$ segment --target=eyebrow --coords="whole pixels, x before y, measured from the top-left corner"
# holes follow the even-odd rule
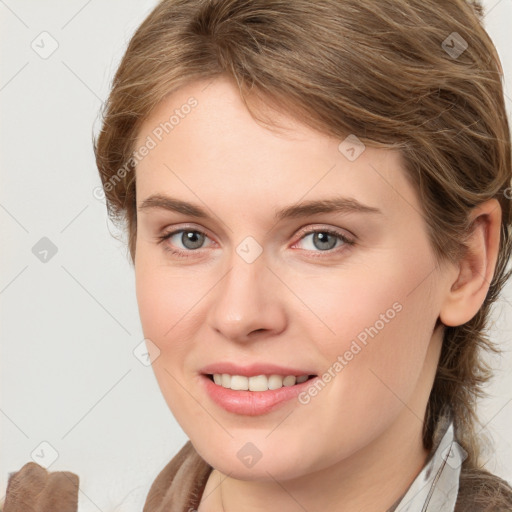
[[[300,218],[323,213],[377,213],[382,214],[381,209],[363,204],[352,198],[348,198],[337,196],[335,197],[318,200],[312,200],[289,206],[276,212],[274,217],[276,221],[293,218]],[[200,206],[172,197],[160,194],[154,194],[142,201],[138,208],[138,211],[145,211],[153,209],[162,209],[179,213],[198,218],[207,218],[210,216]]]

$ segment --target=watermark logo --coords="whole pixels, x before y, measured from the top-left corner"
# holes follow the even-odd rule
[[[31,456],[32,460],[43,467],[47,469],[56,461],[59,455],[56,449],[47,441],[43,441],[31,452]]]
[[[239,256],[245,261],[250,264],[254,262],[261,254],[263,252],[263,248],[261,246],[252,236],[248,236],[238,245],[236,251]]]
[[[133,351],[133,355],[145,366],[149,366],[159,357],[161,352],[158,346],[148,338],[144,338],[135,348]]]
[[[453,441],[450,446],[445,449],[442,453],[442,457],[446,462],[449,466],[455,469],[459,468],[469,455],[460,444],[455,441]]]
[[[442,43],[441,45],[444,51],[453,59],[457,59],[468,47],[468,43],[460,34],[456,32],[452,32]]]
[[[57,253],[58,249],[56,245],[47,237],[42,237],[32,248],[32,253],[43,263],[47,263]]]
[[[403,308],[402,303],[396,302],[391,307],[387,309],[385,313],[381,313],[379,317],[372,326],[368,327],[361,331],[351,343],[349,348],[342,354],[338,355],[337,359],[321,376],[314,384],[312,384],[298,395],[298,400],[301,404],[306,405],[310,403],[311,399],[319,394],[331,380],[345,368],[355,357],[358,354],[368,345],[369,337],[373,339],[386,325],[396,317],[397,313],[401,312]]]
[[[136,166],[142,160],[163,140],[164,136],[168,134],[178,126],[192,111],[198,105],[198,101],[195,97],[190,97],[185,104],[181,105],[179,109],[175,109],[173,114],[165,121],[161,123],[152,130],[151,134],[147,136],[145,140],[132,154],[125,164],[117,170],[117,172],[108,179],[103,185],[93,189],[92,194],[95,199],[102,201],[105,199],[107,193],[113,190],[117,184],[123,180]]]
[[[353,162],[365,151],[366,147],[364,143],[354,134],[351,134],[341,142],[338,147],[339,152],[346,157],[349,161]]]
[[[59,44],[55,38],[50,34],[46,31],[42,31],[31,43],[31,47],[39,56],[41,58],[46,60],[59,48]]]
[[[252,442],[248,442],[237,452],[237,456],[239,459],[246,467],[251,468],[262,458],[262,453]]]

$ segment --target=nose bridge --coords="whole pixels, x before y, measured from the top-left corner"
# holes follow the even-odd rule
[[[210,326],[225,336],[232,339],[243,339],[256,330],[265,330],[278,331],[283,328],[285,316],[281,305],[277,299],[277,291],[278,281],[267,267],[268,262],[261,249],[257,255],[257,248],[253,241],[245,240],[235,248],[230,260],[230,269],[227,274],[218,285],[212,306],[209,310],[209,320]],[[275,280],[275,284],[269,284],[269,280]],[[268,292],[273,289],[273,293]]]

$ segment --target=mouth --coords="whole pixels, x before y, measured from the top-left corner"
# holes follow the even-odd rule
[[[312,374],[295,376],[291,375],[283,376],[276,374],[263,374],[251,376],[203,373],[201,379],[204,391],[213,403],[230,413],[237,415],[252,416],[259,416],[268,414],[287,403],[297,407],[303,404],[300,400],[300,394],[306,392],[308,386],[315,386],[320,377]]]
[[[264,374],[249,377],[241,375],[219,374],[203,374],[212,382],[226,389],[237,391],[266,392],[266,391],[279,389],[283,387],[287,387],[296,386],[317,377],[317,375],[300,375],[296,376],[292,375]]]

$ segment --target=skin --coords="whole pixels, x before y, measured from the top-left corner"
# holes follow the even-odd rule
[[[327,137],[283,113],[272,113],[284,129],[276,133],[256,123],[245,108],[234,83],[224,76],[210,82],[196,82],[169,95],[140,127],[138,145],[193,95],[199,104],[136,165],[137,206],[153,194],[168,194],[206,209],[210,217],[202,219],[162,209],[138,210],[135,268],[137,297],[144,334],[160,351],[152,366],[166,403],[200,455],[213,467],[199,508],[200,512],[330,510],[383,512],[405,492],[423,466],[428,454],[421,442],[423,420],[440,353],[443,324],[460,325],[473,317],[483,303],[496,263],[501,215],[499,204],[494,198],[475,209],[476,226],[467,258],[458,264],[436,264],[416,193],[405,178],[405,172],[399,152],[369,147],[352,163],[337,149],[342,139]],[[211,401],[200,384],[199,371],[206,364],[227,360],[247,364],[257,361],[314,369],[321,376],[350,346],[352,341],[398,301],[402,308],[306,406],[292,400],[266,415],[248,417],[228,412]],[[382,213],[322,213],[275,223],[274,211],[304,201],[326,198],[339,194],[380,209]],[[199,250],[183,244],[182,232],[159,244],[157,236],[179,229],[205,232],[206,236]],[[327,250],[303,230],[335,229],[356,242],[352,246],[335,237]],[[235,250],[248,235],[254,238],[264,251],[253,263],[247,263]],[[245,467],[236,454],[249,441],[263,454],[254,467]],[[163,246],[189,252],[188,259],[169,253]]]

